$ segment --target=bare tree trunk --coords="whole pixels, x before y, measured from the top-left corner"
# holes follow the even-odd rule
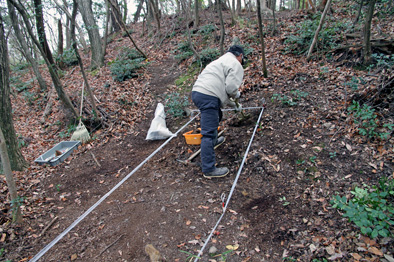
[[[36,61],[29,52],[30,48],[29,48],[21,31],[20,30],[19,23],[18,19],[16,15],[14,6],[8,1],[7,0],[7,4],[12,25],[16,36],[22,48],[22,51],[27,60],[31,65],[34,73],[37,78],[41,90],[45,91],[47,90],[47,86],[45,81],[39,70],[39,67],[37,62]]]
[[[43,15],[42,8],[42,4],[41,0],[34,0],[35,11],[36,23],[36,27],[39,40],[45,55],[48,59],[51,65],[55,65],[55,63],[50,49],[46,38]]]
[[[353,23],[353,24],[352,28],[356,27],[355,26],[358,22],[361,15],[362,9],[364,2],[364,0],[359,0],[361,1],[359,7],[357,15]]]
[[[328,0],[328,1],[321,17],[320,22],[317,29],[316,30],[315,35],[313,39],[312,43],[309,49],[307,56],[307,60],[309,60],[314,47],[317,41],[318,35],[321,29],[324,22],[325,17],[330,7],[331,1],[332,0]]]
[[[224,42],[225,30],[223,18],[222,13],[222,5],[221,0],[217,0],[217,7],[218,9],[220,22],[221,26],[220,43],[220,52],[222,56],[224,53]]]
[[[66,0],[63,0],[63,2],[64,6],[61,6],[58,2],[57,0],[53,0],[58,7],[59,8],[66,14],[67,20],[67,33],[69,38],[66,45],[68,50],[70,48],[71,44],[70,28],[71,21],[70,23],[71,18],[71,14],[69,13],[67,5],[68,5]],[[80,26],[76,25],[76,27],[79,33],[79,40],[84,49],[87,49],[87,45],[85,40],[84,38],[84,34]]]
[[[64,91],[63,87],[60,80],[55,68],[55,64],[51,64],[49,60],[39,42],[36,38],[34,34],[28,18],[28,14],[26,14],[25,10],[19,3],[14,0],[9,0],[12,5],[17,9],[22,16],[27,30],[30,37],[39,50],[46,63],[54,85],[60,99],[65,106],[66,110],[69,110],[76,117],[78,117],[77,111],[75,109],[68,95]]]
[[[312,10],[313,10],[314,14],[316,12],[316,8],[313,3],[312,0],[308,0],[309,4],[310,5]]]
[[[103,47],[104,57],[106,53],[107,42],[108,40],[109,27],[110,13],[110,5],[107,1],[106,3],[106,16],[105,27],[103,39]]]
[[[143,2],[144,2],[143,0],[139,0],[136,12],[134,16],[134,23],[135,23],[139,20],[141,11],[142,10]]]
[[[141,51],[136,44],[128,31],[125,24],[121,20],[121,25],[125,31],[129,38],[132,42],[134,46],[137,50],[139,52],[143,55],[144,58],[148,58],[147,57],[144,52]],[[114,7],[111,0],[107,0],[110,5],[114,8]]]
[[[159,9],[157,4],[158,3],[153,0],[148,0],[148,1],[150,4],[152,12],[157,24],[157,28],[159,36],[161,35],[161,31],[160,18],[160,14]]]
[[[237,15],[240,15],[241,13],[242,8],[241,4],[241,0],[237,0],[237,6],[236,11]]]
[[[63,54],[63,33],[61,20],[59,18],[58,23],[58,52],[57,50],[58,56],[62,56]],[[60,68],[64,68],[64,63],[61,58],[58,64]]]
[[[104,64],[104,52],[103,52],[101,39],[97,25],[94,16],[92,9],[92,0],[78,0],[79,8],[85,25],[87,29],[90,41],[91,49],[91,63],[90,67],[93,69],[98,67],[102,67]]]
[[[268,77],[268,73],[266,65],[265,50],[265,46],[263,34],[262,29],[262,25],[261,10],[260,1],[258,0],[257,3],[257,12],[259,28],[259,32],[261,45],[262,59],[263,67],[263,71],[264,77]]]
[[[114,32],[118,32],[121,30],[121,26],[120,21],[124,21],[122,19],[120,10],[119,5],[117,0],[112,0],[113,8],[111,8],[111,17],[113,29]]]
[[[322,0],[317,9],[320,10],[318,11],[324,10],[325,7],[327,3],[327,0]]]
[[[199,11],[199,0],[195,0],[195,19],[194,28],[198,28],[200,22]]]
[[[2,138],[1,140],[7,145],[6,151],[8,152],[7,155],[11,161],[11,169],[21,171],[28,165],[22,154],[18,146],[16,135],[13,123],[12,112],[12,106],[10,97],[9,76],[9,64],[8,55],[7,42],[5,38],[4,31],[3,20],[0,12],[0,129],[4,130],[4,134],[7,139]],[[2,160],[3,165],[5,164]]]
[[[127,0],[123,0],[123,19],[122,19],[125,24],[127,24],[127,13],[128,11]]]
[[[191,20],[189,16],[190,14],[190,9],[187,8],[185,3],[183,2],[185,1],[180,0],[181,6],[182,4],[182,9],[184,10],[186,23],[186,27],[188,39],[188,42],[189,46],[197,60],[201,62],[201,59],[199,54],[195,48],[192,41],[189,26],[190,20]]]
[[[59,18],[58,23],[58,55],[62,55],[63,53],[63,33],[61,20]]]
[[[376,0],[370,0],[365,22],[364,28],[363,32],[364,36],[363,44],[364,48],[364,64],[367,65],[371,63],[371,55],[372,53],[370,40],[371,36],[371,26]]]
[[[271,9],[272,7],[273,20],[273,24],[272,35],[274,36],[276,33],[276,14],[275,10],[276,6],[276,0],[272,0],[272,5]]]
[[[72,17],[71,24],[72,22],[71,30],[71,34],[73,42],[72,46],[76,55],[78,62],[80,66],[84,81],[87,88],[93,109],[93,114],[100,118],[99,113],[97,109],[94,97],[88,81],[86,76],[82,61],[77,48],[75,33],[75,20],[77,13],[78,3],[74,0],[73,1],[74,5],[72,13]],[[83,96],[83,92],[81,95]]]
[[[236,21],[235,20],[235,12],[233,8],[232,8],[230,4],[230,0],[227,0],[227,4],[228,4],[231,16],[231,22],[232,20],[231,24],[234,25],[235,25]]]
[[[6,179],[6,181],[10,194],[12,210],[12,219],[13,223],[20,224],[21,224],[23,219],[19,201],[19,198],[17,192],[15,180],[14,180],[11,167],[10,162],[7,151],[7,146],[5,142],[5,140],[1,127],[0,128],[0,151],[1,163],[3,164],[3,168]]]
[[[66,20],[66,24],[65,28],[66,32],[66,49],[69,49],[71,46],[71,35],[70,31],[71,23],[69,18],[67,16]]]

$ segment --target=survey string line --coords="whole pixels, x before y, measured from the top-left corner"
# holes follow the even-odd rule
[[[47,252],[60,240],[68,233],[79,223],[95,209],[99,205],[110,195],[117,189],[137,171],[149,160],[157,153],[167,144],[175,137],[179,134],[178,133],[191,123],[199,114],[198,114],[192,118],[174,134],[170,137],[159,147],[133,170],[125,177],[118,183],[108,192],[103,196],[93,205],[79,217],[67,228],[53,240],[34,256],[30,261],[33,262],[37,261]]]
[[[232,185],[232,187],[227,198],[227,200],[225,206],[224,206],[222,215],[219,218],[217,222],[211,231],[205,242],[203,246],[200,250],[195,260],[193,261],[197,262],[200,259],[203,252],[210,240],[212,236],[225,214],[230,201],[243,168],[245,162],[256,132],[260,122],[262,115],[264,111],[264,107],[261,107],[261,111],[250,140],[242,161],[237,173],[236,177]]]

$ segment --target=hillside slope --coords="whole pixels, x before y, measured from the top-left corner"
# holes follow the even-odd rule
[[[227,142],[216,150],[219,165],[229,166],[231,173],[228,177],[216,180],[203,179],[197,158],[186,166],[178,161],[186,159],[199,148],[186,144],[182,133],[198,128],[198,118],[191,123],[135,173],[135,168],[152,154],[164,141],[146,141],[145,137],[158,102],[164,103],[168,113],[170,99],[175,93],[188,97],[192,80],[197,77],[196,72],[189,73],[192,58],[180,62],[174,58],[181,53],[179,47],[187,37],[176,17],[168,17],[164,23],[168,37],[161,40],[141,36],[142,25],[131,25],[136,43],[147,52],[149,64],[138,77],[122,82],[113,81],[109,65],[125,47],[133,48],[127,36],[115,35],[109,44],[105,67],[88,75],[100,107],[107,114],[106,128],[96,129],[89,126],[93,140],[79,148],[68,160],[54,167],[36,165],[33,160],[59,142],[67,139],[67,121],[61,112],[60,102],[55,99],[51,115],[42,124],[39,120],[46,100],[36,95],[34,100],[27,100],[26,94],[16,92],[12,99],[15,116],[15,128],[24,140],[23,154],[31,164],[29,170],[15,173],[23,203],[24,223],[20,227],[9,224],[6,183],[4,179],[1,189],[1,224],[2,260],[25,261],[33,257],[127,176],[132,175],[46,253],[41,261],[150,261],[144,247],[150,243],[169,261],[185,261],[197,254],[222,212],[222,196],[228,197],[254,130],[261,109],[250,110],[251,122],[240,122],[236,113],[226,110],[222,124]],[[230,202],[227,212],[204,251],[202,261],[269,261],[382,261],[393,257],[393,239],[380,237],[375,240],[359,234],[359,229],[329,203],[335,194],[351,197],[351,191],[366,184],[373,186],[382,176],[393,180],[393,139],[390,135],[387,140],[371,140],[359,135],[347,112],[352,97],[362,97],[393,78],[392,70],[382,71],[377,75],[355,70],[342,61],[319,59],[306,61],[305,57],[286,54],[284,40],[300,32],[294,28],[310,16],[302,11],[278,13],[278,35],[265,35],[266,52],[269,77],[263,78],[256,18],[253,14],[244,14],[235,26],[230,26],[231,20],[226,12],[226,47],[236,36],[250,50],[241,97],[243,107],[262,107],[262,97],[267,103]],[[66,70],[62,80],[74,102],[78,105],[82,80],[78,66]],[[217,30],[207,34],[194,32],[193,39],[198,50],[218,47]],[[190,119],[185,116],[176,118],[167,113],[167,126],[174,134]],[[382,19],[375,37],[392,34],[392,22]],[[202,13],[203,23],[200,28],[209,29],[210,21],[219,21],[216,15],[207,10]],[[345,15],[350,6],[336,6],[333,7],[335,19],[351,19]],[[358,90],[348,87],[352,77],[364,79]],[[385,121],[393,123],[393,114],[389,106]],[[37,93],[38,87],[34,84],[30,93]],[[86,51],[83,58],[87,65],[89,55]],[[264,28],[271,28],[267,20]],[[31,77],[28,73],[24,77],[25,81]]]

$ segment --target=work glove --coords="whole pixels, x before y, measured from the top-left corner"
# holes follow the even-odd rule
[[[237,91],[236,96],[235,95],[234,99],[238,99],[239,98],[241,94],[240,91]]]
[[[242,108],[242,105],[239,103],[235,103],[235,107],[234,107],[236,112],[241,112]]]

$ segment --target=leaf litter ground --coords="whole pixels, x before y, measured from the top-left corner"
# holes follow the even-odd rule
[[[393,253],[391,240],[376,242],[358,235],[357,231],[328,203],[335,192],[346,194],[355,186],[376,180],[378,174],[385,176],[392,175],[392,164],[383,159],[372,143],[358,143],[348,132],[343,112],[344,90],[334,82],[347,74],[346,69],[340,72],[332,68],[326,77],[320,77],[319,65],[305,62],[302,58],[285,57],[274,51],[277,39],[267,37],[268,64],[272,66],[269,79],[261,79],[259,62],[253,62],[245,73],[245,81],[242,99],[243,106],[261,106],[260,98],[266,98],[266,108],[227,212],[206,249],[202,261],[220,261],[220,257],[226,255],[226,261],[281,261],[284,256],[306,262],[318,257],[338,261],[379,261],[383,251],[387,254]],[[213,180],[204,179],[200,171],[198,157],[187,167],[176,160],[185,159],[199,146],[188,146],[181,134],[176,137],[43,256],[43,261],[150,261],[145,249],[147,244],[153,245],[167,261],[187,261],[189,254],[196,254],[222,212],[221,194],[228,195],[248,144],[259,112],[255,110],[249,123],[239,124],[235,112],[225,112],[223,124],[226,142],[216,150],[218,165],[230,167],[229,177]],[[34,192],[32,198],[35,202],[25,206],[25,224],[20,228],[5,226],[2,230],[8,259],[21,260],[34,256],[153,152],[164,141],[146,141],[145,137],[158,100],[163,100],[163,94],[173,88],[173,82],[180,74],[169,55],[161,55],[146,73],[150,80],[147,95],[156,98],[148,102],[140,98],[145,111],[129,114],[135,121],[134,126],[125,132],[115,126],[110,134],[100,137],[100,143],[87,144],[64,163],[56,167],[33,167],[30,173],[39,175],[25,191]],[[269,99],[275,94],[294,95],[293,90],[306,91],[309,95],[299,100],[295,106],[287,106],[276,100]],[[174,133],[189,119],[174,119],[168,117],[167,125]],[[129,120],[127,108],[112,116],[118,124]],[[185,132],[199,127],[197,120],[186,128]],[[208,256],[208,250],[213,246],[217,249],[216,256]],[[227,248],[230,245],[238,248],[230,253]],[[129,84],[112,88],[128,88]]]

